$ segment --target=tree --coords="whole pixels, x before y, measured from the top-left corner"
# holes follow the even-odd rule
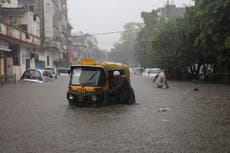
[[[180,33],[179,21],[169,21],[162,26],[162,27],[157,30],[152,38],[152,58],[153,64],[157,66],[158,67],[166,69],[170,74],[171,78],[178,78],[176,79],[182,78],[183,74],[183,71],[185,71],[187,67],[186,65],[187,65],[186,61],[183,56],[182,51],[183,51],[182,46],[184,45],[180,42],[184,41],[182,39],[181,31]]]
[[[183,73],[187,72],[194,78],[198,78],[201,72],[204,76],[207,72],[208,68],[210,68],[216,72],[223,73],[230,73],[230,16],[229,12],[230,8],[230,1],[222,0],[195,0],[195,6],[187,7],[183,18],[172,21],[160,18],[155,10],[149,13],[143,12],[141,15],[146,26],[138,33],[135,51],[138,60],[142,66],[149,67],[156,66],[170,70],[172,73],[177,74],[177,78],[181,78]]]
[[[203,68],[205,64],[209,64],[208,61],[208,57],[200,46],[198,46],[194,45],[197,38],[201,32],[200,26],[200,21],[201,19],[196,16],[197,12],[197,8],[193,6],[191,7],[186,8],[186,11],[184,15],[184,19],[180,21],[177,21],[179,26],[179,28],[180,44],[179,46],[181,51],[181,55],[180,60],[182,60],[184,64],[188,69],[190,74],[192,74],[192,78],[194,78],[198,79],[200,71],[202,66]]]
[[[215,57],[217,62],[215,63],[216,69],[216,71],[225,72],[230,72],[230,23],[230,16],[229,12],[230,8],[230,1],[222,0],[218,0],[214,1],[210,0],[196,0],[196,4],[197,12],[196,17],[200,19],[200,25],[201,31],[195,42],[195,46],[197,46],[201,47],[206,54],[206,56],[210,56]]]
[[[153,63],[152,58],[152,44],[151,40],[154,34],[160,26],[164,23],[164,19],[159,17],[157,11],[153,10],[153,11],[149,13],[147,12],[142,12],[141,15],[145,25],[143,29],[138,33],[137,40],[135,47],[135,53],[137,57],[138,62],[143,66],[146,67],[152,67]]]
[[[124,25],[124,32],[122,32],[121,36],[119,41],[115,43],[114,48],[112,48],[111,52],[109,55],[110,60],[112,61],[124,63],[130,66],[133,66],[137,64],[136,61],[135,53],[134,46],[135,48],[136,39],[138,31],[140,31],[143,26],[143,24],[139,23],[131,22]]]

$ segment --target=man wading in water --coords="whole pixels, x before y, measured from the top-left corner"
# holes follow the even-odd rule
[[[166,88],[169,88],[166,78],[164,71],[164,69],[162,69],[160,73],[154,78],[153,82],[155,82],[157,86],[157,88],[162,88],[165,84]]]

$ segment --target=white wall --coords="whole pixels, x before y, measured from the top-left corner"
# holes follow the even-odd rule
[[[23,24],[27,24],[28,31],[29,33],[34,35],[40,37],[40,25],[39,21],[34,21],[33,19],[34,13],[29,11],[27,11],[19,20],[20,23]]]
[[[20,54],[20,65],[21,69],[20,67],[21,73],[22,74],[26,69],[26,59],[25,55],[30,53],[31,51],[24,47],[21,47]],[[33,58],[31,59],[30,60],[30,68],[35,68],[35,59]]]
[[[52,16],[53,12],[53,4],[52,0],[44,0],[44,7],[45,21],[44,20],[45,24],[44,22],[45,28],[45,37],[49,37],[49,38],[53,37],[53,14]]]
[[[2,7],[6,7],[13,8],[18,6],[18,1],[16,0],[11,0],[11,3],[10,4],[6,2],[5,3],[0,3],[1,4],[2,4]]]

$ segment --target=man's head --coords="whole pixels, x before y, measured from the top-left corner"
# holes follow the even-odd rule
[[[116,85],[120,84],[120,80],[121,80],[120,76],[120,72],[119,71],[115,71],[113,72],[114,84]]]
[[[120,72],[118,71],[114,71],[113,74],[113,76],[120,76]]]

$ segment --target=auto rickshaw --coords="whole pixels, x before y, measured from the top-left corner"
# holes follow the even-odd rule
[[[71,66],[69,74],[70,74],[69,90],[67,92],[67,98],[69,102],[70,106],[74,104],[78,106],[103,106],[116,102],[116,96],[110,96],[108,92],[113,86],[113,72],[115,71],[119,71],[121,75],[125,75],[128,81],[128,82],[130,86],[130,73],[128,68],[126,65],[119,63],[107,62],[97,61],[93,59],[83,59],[73,62],[72,66]]]

